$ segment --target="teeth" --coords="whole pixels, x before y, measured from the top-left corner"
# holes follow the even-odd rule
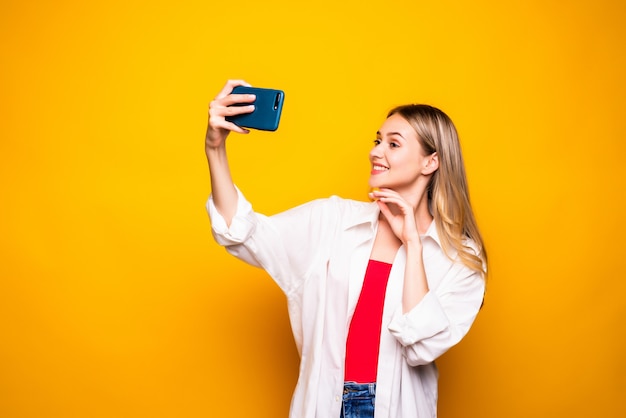
[[[373,170],[378,171],[386,171],[387,169],[386,167],[380,166],[373,166]]]

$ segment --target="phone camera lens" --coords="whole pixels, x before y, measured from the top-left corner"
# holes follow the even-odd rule
[[[280,102],[281,93],[277,93],[275,97],[274,108],[274,110],[277,110]]]

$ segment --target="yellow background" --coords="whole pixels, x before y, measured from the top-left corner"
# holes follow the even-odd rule
[[[204,205],[210,186],[202,147],[208,104],[227,78],[243,78],[254,85],[285,89],[286,101],[279,131],[231,137],[229,148],[235,180],[259,210],[269,214],[318,197],[333,195],[366,199],[368,171],[367,153],[388,108],[406,102],[426,102],[441,107],[454,119],[461,134],[474,206],[490,251],[491,273],[485,307],[467,338],[440,360],[440,417],[626,417],[625,271],[624,264],[626,151],[624,113],[626,107],[625,8],[618,0],[539,1],[319,1],[307,3],[291,1],[38,1],[3,0],[0,7],[0,417],[285,417],[297,373],[297,357],[290,333],[283,296],[265,274],[230,257],[212,241]]]

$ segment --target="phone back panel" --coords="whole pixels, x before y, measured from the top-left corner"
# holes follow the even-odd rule
[[[280,120],[284,99],[284,92],[281,90],[242,86],[238,86],[233,89],[232,93],[237,94],[255,94],[257,99],[253,102],[255,109],[252,113],[227,117],[225,119],[241,127],[270,131],[277,130]],[[233,106],[238,106],[249,105],[247,104],[236,104]]]

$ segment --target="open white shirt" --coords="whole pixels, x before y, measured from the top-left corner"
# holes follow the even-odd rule
[[[207,206],[215,239],[233,255],[253,265],[265,269],[286,295],[291,325],[300,358],[299,378],[291,403],[290,418],[339,418],[344,380],[344,363],[347,332],[362,286],[378,223],[379,210],[376,204],[332,197],[313,201],[270,217],[255,212],[238,189],[237,210],[229,228],[216,209],[210,196]],[[458,262],[454,262],[442,252],[434,221],[422,239],[424,264],[430,291],[415,308],[406,314],[402,313],[402,294],[406,254],[402,246],[395,257],[388,282],[384,305],[377,376],[375,418],[399,418],[406,417],[431,418],[437,416],[437,370],[434,360],[462,339],[469,329],[481,306],[485,285],[482,276]]]

